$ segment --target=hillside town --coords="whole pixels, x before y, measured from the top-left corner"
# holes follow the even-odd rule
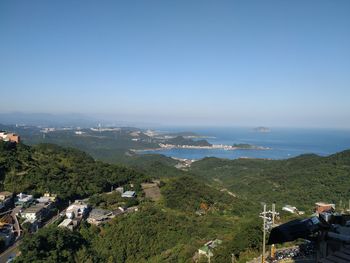
[[[74,231],[83,221],[96,226],[100,226],[106,223],[110,220],[118,216],[138,211],[138,206],[128,206],[127,202],[122,201],[116,209],[110,210],[92,206],[89,202],[89,198],[82,200],[77,200],[67,203],[60,199],[56,194],[47,192],[37,197],[33,195],[25,193],[15,193],[4,191],[0,193],[0,237],[3,241],[2,254],[0,254],[0,262],[9,262],[18,255],[17,246],[22,240],[23,235],[27,233],[35,233],[41,228],[53,224],[60,228],[65,228]],[[132,199],[136,201],[137,195],[135,191],[131,190],[124,191],[124,187],[120,186],[110,192],[104,194],[110,195],[115,194],[125,201]],[[127,188],[132,188],[129,184]]]

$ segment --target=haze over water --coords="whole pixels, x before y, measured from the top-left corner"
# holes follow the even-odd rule
[[[312,153],[323,156],[330,155],[350,148],[350,130],[312,129],[272,128],[270,133],[263,133],[255,132],[250,128],[186,128],[168,128],[168,131],[181,131],[185,130],[192,131],[200,135],[209,136],[206,140],[213,144],[222,144],[231,145],[237,143],[247,143],[253,145],[262,146],[272,148],[269,150],[233,150],[233,151],[218,149],[169,149],[158,151],[147,151],[143,153],[157,153],[172,157],[188,159],[200,159],[206,157],[216,157],[221,158],[234,159],[243,157],[256,158],[283,159],[294,157],[303,154]]]

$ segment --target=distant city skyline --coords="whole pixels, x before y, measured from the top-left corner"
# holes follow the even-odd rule
[[[345,0],[332,1],[320,0],[300,1],[149,1],[130,2],[114,1],[12,1],[0,1],[0,113],[21,112],[26,113],[79,114],[111,120],[176,125],[308,127],[337,128],[350,128],[350,16],[350,2]]]

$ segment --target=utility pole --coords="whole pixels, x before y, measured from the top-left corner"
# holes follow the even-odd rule
[[[275,225],[275,218],[276,214],[275,207],[275,203],[273,203],[272,206],[272,227],[276,226]],[[271,249],[270,254],[271,258],[274,258],[275,256],[275,247],[273,243],[271,246]]]
[[[265,205],[264,203],[262,216],[263,220],[263,247],[262,258],[261,262],[264,263],[265,263],[265,247],[266,231],[266,203]]]
[[[278,213],[275,212],[275,204],[272,205],[272,210],[266,211],[266,204],[264,204],[263,207],[263,212],[259,214],[261,215],[260,216],[263,220],[263,246],[262,250],[263,249],[261,262],[264,263],[265,263],[266,247],[266,232],[269,231],[274,227],[275,217]],[[270,248],[273,249],[274,249],[274,247]]]

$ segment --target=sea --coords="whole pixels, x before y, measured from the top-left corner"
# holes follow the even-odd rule
[[[207,157],[213,157],[230,159],[245,158],[282,159],[291,158],[303,154],[316,154],[322,156],[327,156],[345,150],[350,149],[350,130],[322,129],[270,128],[270,132],[257,132],[252,128],[240,128],[232,127],[228,128],[200,127],[163,127],[158,131],[167,132],[178,132],[189,131],[205,137],[207,141],[213,144],[221,144],[230,145],[242,143],[259,146],[268,147],[268,150],[243,149],[239,150],[209,149],[177,149],[151,150],[143,152],[145,154],[154,153],[176,158],[198,160]]]

